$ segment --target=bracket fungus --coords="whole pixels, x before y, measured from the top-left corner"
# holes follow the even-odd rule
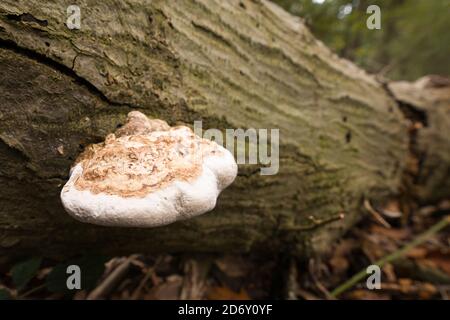
[[[76,219],[83,222],[107,226],[151,227],[169,224],[176,221],[190,218],[212,210],[221,191],[233,182],[237,174],[237,165],[232,154],[226,149],[212,141],[196,136],[190,128],[184,126],[170,127],[165,121],[147,118],[142,112],[133,111],[128,114],[127,123],[113,134],[109,134],[103,143],[91,145],[79,156],[71,170],[70,177],[61,192],[61,200],[66,211]]]

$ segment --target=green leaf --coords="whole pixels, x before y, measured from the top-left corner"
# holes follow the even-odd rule
[[[36,274],[42,262],[42,258],[33,258],[14,265],[11,271],[13,283],[18,291],[23,289],[28,283]]]
[[[90,290],[94,288],[105,269],[105,263],[110,259],[103,256],[97,256],[87,255],[80,258],[59,264],[54,267],[46,279],[46,286],[49,291],[68,294],[74,291],[67,288],[67,278],[71,275],[66,272],[69,265],[79,265],[81,272],[81,290]]]
[[[68,276],[66,272],[68,264],[67,263],[63,263],[55,266],[52,270],[48,275],[46,279],[46,285],[47,289],[51,292],[63,293],[67,291],[68,291],[66,284],[67,278]]]
[[[1,290],[0,288],[0,300],[7,300],[11,299],[11,297],[8,290],[2,288]]]

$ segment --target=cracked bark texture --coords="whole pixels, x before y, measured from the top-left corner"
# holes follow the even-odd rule
[[[85,252],[116,254],[133,252],[182,251],[194,252],[264,250],[286,250],[301,255],[327,250],[332,242],[355,223],[364,213],[361,204],[365,198],[377,204],[404,191],[404,177],[411,154],[408,122],[393,95],[374,78],[347,61],[340,59],[312,36],[301,21],[267,1],[181,0],[177,1],[147,0],[100,1],[82,0],[77,2],[82,11],[81,30],[70,30],[65,26],[67,1],[3,0],[0,5],[0,172],[0,256],[20,254],[69,255]],[[193,125],[194,120],[203,120],[203,128],[280,128],[280,172],[273,176],[260,176],[258,166],[241,164],[236,182],[222,194],[214,211],[197,218],[163,227],[150,229],[108,228],[78,223],[64,212],[59,199],[59,192],[67,179],[69,168],[78,154],[89,144],[101,141],[123,123],[127,113],[136,109],[151,117],[163,119],[172,124]],[[440,187],[438,183],[424,186],[426,197]],[[449,196],[447,189],[438,196]],[[448,136],[442,141],[448,145]]]

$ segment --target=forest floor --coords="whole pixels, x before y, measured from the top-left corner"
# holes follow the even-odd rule
[[[0,276],[0,299],[229,299],[233,300],[264,299],[336,299],[332,291],[370,265],[413,241],[429,228],[448,216],[450,212],[450,202],[446,201],[437,206],[422,207],[413,212],[407,222],[399,211],[397,202],[393,201],[384,208],[373,208],[369,203],[365,204],[370,214],[337,243],[328,256],[299,261],[284,254],[262,256],[253,254],[237,255],[214,255],[210,254],[194,255],[179,254],[145,255],[137,254],[126,257],[111,258],[91,256],[60,263],[36,257],[12,266],[3,267]],[[381,289],[368,290],[366,283],[367,275],[336,298],[343,299],[450,299],[450,235],[448,228],[430,235],[419,245],[415,246],[381,268]],[[70,263],[79,265],[83,271],[82,290],[67,290],[67,267]]]

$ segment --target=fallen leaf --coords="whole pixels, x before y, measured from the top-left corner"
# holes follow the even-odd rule
[[[398,283],[400,287],[401,292],[407,294],[405,293],[409,293],[412,289],[413,281],[410,279],[409,279],[402,278],[398,280]]]
[[[376,225],[372,225],[371,228],[370,232],[375,234],[382,235],[394,240],[402,240],[406,239],[410,235],[410,231],[407,229],[394,229],[396,228],[389,229]]]
[[[397,279],[395,272],[394,266],[390,263],[388,263],[384,265],[382,269],[386,276],[387,281],[391,282],[395,282]]]
[[[429,252],[425,259],[423,260],[431,262],[437,267],[449,275],[450,275],[450,254],[444,254],[438,251],[432,251],[434,252]]]
[[[428,251],[426,248],[422,247],[414,247],[416,248],[411,248],[406,254],[407,257],[416,259],[423,258],[427,255]]]
[[[360,300],[389,300],[390,296],[386,294],[372,291],[364,289],[357,289],[348,293],[346,296],[347,299]]]
[[[23,289],[28,283],[31,279],[35,277],[38,271],[42,261],[42,258],[33,258],[15,265],[11,270],[12,279],[15,286],[18,290]]]
[[[233,255],[226,255],[215,260],[216,266],[225,274],[229,277],[235,278],[237,277],[241,277],[245,276],[249,269],[248,262],[244,260],[241,256]]]
[[[73,297],[73,300],[85,300],[88,294],[87,291],[83,290],[80,290],[76,291]]]
[[[344,273],[348,268],[349,267],[349,263],[347,259],[345,257],[339,256],[334,256],[329,260],[329,264],[330,264],[333,270],[333,273],[338,274]]]
[[[420,287],[419,291],[418,296],[419,294],[419,298],[423,300],[430,299],[438,292],[438,289],[433,285],[429,283],[425,283]]]
[[[183,278],[178,275],[171,275],[165,279],[166,281],[157,286],[150,289],[149,293],[144,296],[144,300],[175,300],[179,299],[180,290],[183,282]]]
[[[209,291],[208,290],[207,298],[210,300],[251,300],[251,299],[245,289],[241,288],[240,292],[236,292],[227,287],[220,287],[214,286],[216,287],[211,287]]]

